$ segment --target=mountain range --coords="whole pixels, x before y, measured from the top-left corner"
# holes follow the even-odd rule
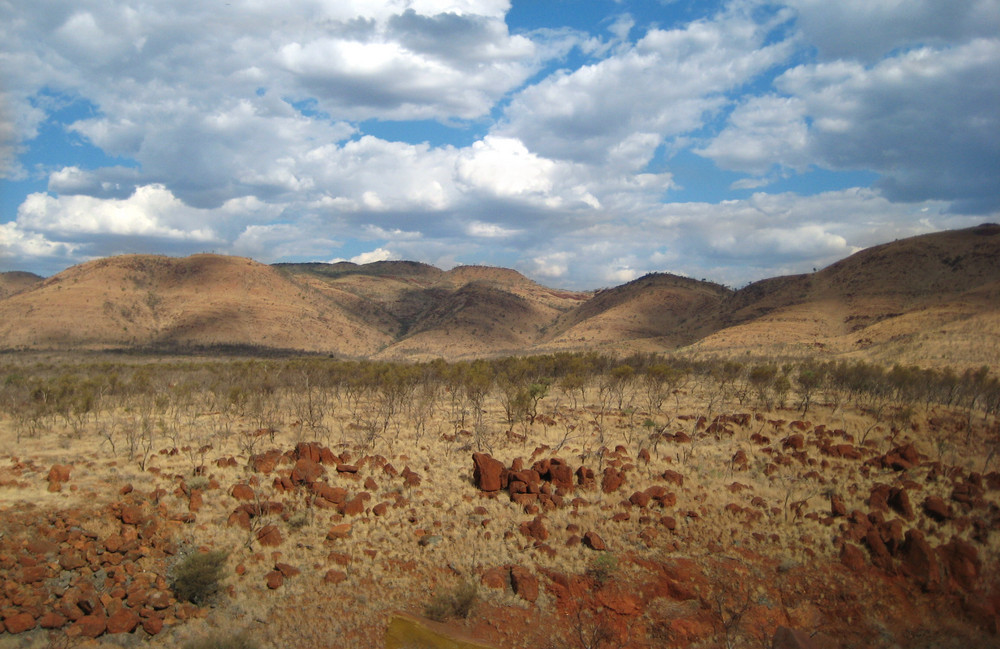
[[[264,264],[245,258],[206,254],[182,258],[148,255],[122,255],[85,262],[48,278],[21,272],[0,273],[0,350],[136,350],[174,352],[213,350],[283,350],[391,360],[450,359],[563,351],[596,351],[618,354],[670,351],[699,355],[799,358],[807,355],[942,367],[1000,366],[1000,225],[987,225],[923,235],[868,248],[813,273],[765,279],[735,290],[713,283],[657,272],[613,288],[584,292],[547,288],[510,269],[464,265],[446,271],[418,262]]]

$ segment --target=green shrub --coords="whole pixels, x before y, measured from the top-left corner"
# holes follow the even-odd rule
[[[439,622],[449,618],[468,618],[478,599],[478,589],[473,582],[466,581],[449,590],[439,590],[431,601],[425,605],[424,612],[425,617]]]
[[[174,566],[172,587],[178,599],[200,605],[218,591],[220,581],[223,576],[227,554],[223,549],[209,552],[197,552],[190,554]]]
[[[592,559],[586,573],[593,578],[598,584],[603,585],[612,578],[614,574],[618,569],[618,560],[616,556],[609,552],[604,552]]]
[[[257,644],[245,633],[240,633],[233,635],[217,632],[204,637],[189,641],[183,645],[183,649],[257,649]]]

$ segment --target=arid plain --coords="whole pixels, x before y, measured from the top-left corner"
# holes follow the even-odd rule
[[[673,275],[652,275],[600,292],[573,292],[543,287],[510,270],[478,267],[444,270],[409,262],[268,266],[241,258],[129,256],[95,260],[46,279],[19,273],[0,275],[0,626],[0,647],[213,646],[400,647],[387,631],[399,614],[437,618],[427,626],[460,641],[496,647],[964,647],[996,644],[1000,614],[1000,225],[985,226],[885,243],[811,274],[759,281],[739,290]]]

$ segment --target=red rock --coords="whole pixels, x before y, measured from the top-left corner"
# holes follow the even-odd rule
[[[326,538],[329,540],[345,539],[351,535],[352,524],[348,523],[343,523],[331,527],[327,534]]]
[[[365,509],[365,504],[364,499],[357,495],[356,497],[345,502],[340,509],[340,512],[344,515],[352,516],[362,514]]]
[[[66,617],[58,613],[50,611],[42,615],[38,620],[38,626],[45,629],[57,629],[66,625],[68,621]]]
[[[47,476],[47,480],[50,482],[66,482],[70,480],[70,477],[73,466],[71,465],[63,465],[55,464],[50,469]]]
[[[282,456],[280,451],[275,449],[262,454],[251,456],[249,460],[250,467],[256,472],[267,474],[271,473],[276,467],[278,462]]]
[[[584,466],[580,466],[575,473],[578,485],[583,488],[588,489],[596,485],[596,483],[594,471]]]
[[[291,481],[295,484],[311,484],[321,477],[325,472],[323,466],[316,462],[307,458],[300,458],[295,464],[290,477]]]
[[[265,578],[266,584],[269,589],[274,590],[282,586],[284,578],[281,572],[276,570],[274,570],[266,574]]]
[[[505,468],[501,462],[495,459],[488,454],[476,452],[472,456],[474,465],[473,470],[473,477],[476,487],[482,491],[493,492],[498,491],[504,487],[502,479]]]
[[[846,506],[843,500],[840,496],[834,494],[830,496],[831,508],[831,515],[835,517],[841,517],[846,516],[847,513]]]
[[[4,617],[4,624],[8,633],[16,634],[31,630],[36,627],[36,620],[30,613],[24,612],[19,612]]]
[[[142,619],[142,627],[145,632],[150,635],[156,635],[161,632],[164,625],[164,620],[160,617],[156,615]]]
[[[596,533],[592,531],[589,531],[584,534],[583,541],[584,545],[593,550],[600,551],[606,551],[607,547],[602,538]]]
[[[782,448],[786,450],[802,450],[804,447],[804,437],[800,434],[796,434],[787,437],[782,440]]]
[[[624,482],[624,474],[611,467],[607,467],[604,472],[602,482],[602,491],[605,493],[611,493],[619,489]]]
[[[538,596],[539,590],[539,583],[537,578],[527,570],[519,566],[511,566],[510,573],[511,585],[514,592],[523,599],[531,603],[535,602]]]
[[[526,536],[540,541],[544,541],[548,539],[549,533],[542,519],[539,515],[530,522],[522,523],[520,527],[521,532]]]
[[[274,547],[279,546],[282,542],[282,536],[279,529],[274,525],[268,525],[259,530],[256,536],[257,541],[263,546],[267,546]]]
[[[682,487],[684,482],[684,477],[679,473],[675,471],[669,469],[664,471],[662,475],[663,479],[670,483],[676,484],[677,486]]]
[[[966,592],[973,592],[976,588],[979,576],[981,565],[977,549],[968,542],[955,537],[949,543],[938,548],[942,561],[945,565],[952,580]]]
[[[203,505],[203,498],[200,490],[192,490],[189,499],[188,508],[190,512],[199,512]]]
[[[85,615],[76,621],[70,630],[74,635],[78,635],[89,638],[94,638],[98,637],[104,633],[106,629],[107,621],[103,615]]]
[[[347,579],[347,574],[341,571],[331,569],[326,572],[324,576],[324,582],[330,584],[339,584]]]
[[[387,513],[388,509],[389,503],[385,502],[381,502],[372,508],[372,513],[376,516],[383,516]]]
[[[555,487],[569,490],[573,488],[573,472],[570,466],[558,458],[552,458],[549,469],[549,480]]]
[[[147,598],[147,604],[152,608],[156,610],[162,610],[168,608],[171,602],[171,597],[169,593],[163,590],[157,590],[150,592]]]
[[[143,513],[140,507],[132,505],[126,505],[121,508],[120,518],[122,522],[127,525],[140,525],[146,521],[146,517]]]
[[[341,463],[336,466],[337,473],[345,473],[354,474],[358,472],[360,468],[356,465],[348,464]]]
[[[949,520],[953,517],[952,511],[949,505],[941,498],[937,496],[928,496],[923,503],[923,508],[926,514],[939,523]]]
[[[131,494],[134,488],[132,484],[128,483],[123,486],[119,491],[119,495],[126,495]]]
[[[650,498],[649,494],[645,492],[636,491],[630,496],[629,501],[633,505],[637,507],[644,508],[648,505]]]
[[[416,487],[421,485],[421,477],[410,469],[407,465],[400,474],[404,479],[404,486],[411,487]]]
[[[48,568],[44,565],[33,566],[22,568],[20,582],[24,584],[30,584],[40,582],[47,578],[48,574]]]
[[[59,564],[64,570],[72,571],[81,568],[88,564],[85,558],[80,552],[76,551],[66,550],[60,555]]]
[[[864,570],[866,563],[863,553],[857,546],[851,543],[845,542],[841,548],[840,559],[843,565],[855,572],[860,572]]]
[[[906,490],[898,487],[893,487],[890,491],[888,499],[888,504],[890,507],[908,520],[913,520],[914,514],[910,500]]]
[[[140,622],[139,616],[131,608],[123,607],[107,619],[106,628],[107,632],[112,634],[121,633],[130,633],[138,627]]]
[[[301,574],[301,570],[291,565],[286,563],[279,562],[275,564],[275,569],[279,571],[285,578],[290,578]]]
[[[906,531],[905,540],[901,549],[901,563],[900,570],[902,574],[912,579],[926,591],[936,591],[940,585],[939,565],[934,551],[926,541],[922,531],[914,529]]]
[[[323,462],[323,455],[320,444],[317,442],[299,442],[296,446],[294,453],[296,459],[305,459],[317,463]]]
[[[481,583],[488,588],[497,589],[506,589],[510,573],[509,570],[499,567],[495,567],[489,569],[484,572],[481,578]]]

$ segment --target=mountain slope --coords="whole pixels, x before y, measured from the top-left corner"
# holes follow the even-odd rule
[[[273,268],[247,259],[201,254],[182,259],[143,255],[128,255],[89,262],[72,268],[0,302],[0,340],[6,348],[102,349],[120,347],[162,347],[220,345],[243,345],[335,352],[352,355],[368,355],[389,341],[354,316]]]
[[[216,345],[297,350],[386,359],[455,358],[581,350],[620,353],[677,350],[693,354],[788,357],[814,355],[962,367],[986,364],[1000,367],[1000,226],[988,225],[915,237],[864,250],[815,273],[760,280],[735,292],[718,285],[666,274],[653,274],[596,294],[547,288],[510,269],[465,265],[446,271],[415,262],[262,265],[247,259],[201,254],[182,259],[131,254],[85,263],[45,280],[29,274],[4,273],[0,280],[0,349],[187,348]]]
[[[815,273],[763,280],[740,289],[705,317],[704,329],[716,331],[692,346],[692,351],[713,353],[791,355],[824,352],[927,365],[1000,363],[1000,330],[995,327],[1000,301],[1000,226],[987,224],[973,228],[924,235],[868,248]],[[979,319],[979,330],[969,330],[969,319]]]

